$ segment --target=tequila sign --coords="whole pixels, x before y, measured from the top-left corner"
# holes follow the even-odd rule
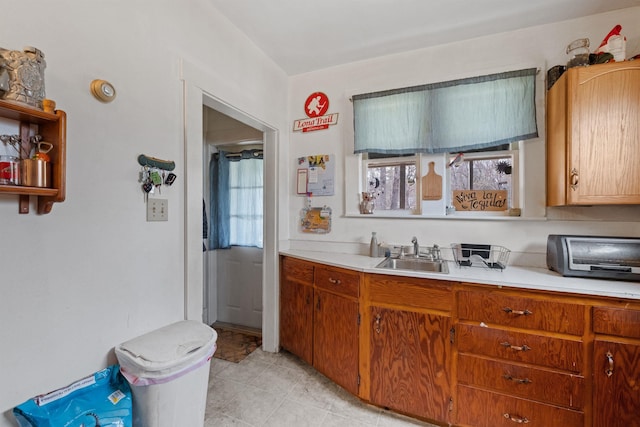
[[[453,190],[453,205],[457,211],[506,211],[508,208],[508,194],[507,190]]]

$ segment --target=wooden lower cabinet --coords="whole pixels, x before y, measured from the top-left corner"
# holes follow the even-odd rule
[[[314,355],[313,360],[313,366],[319,371],[348,391],[354,394],[358,393],[358,314],[359,307],[358,302],[343,296],[321,290],[315,289],[315,306],[313,340]]]
[[[594,307],[594,331],[597,335],[594,341],[593,368],[594,390],[593,402],[594,408],[594,418],[593,427],[640,427],[640,306],[636,309],[630,309],[619,307]],[[605,336],[599,334],[606,334],[614,336]]]
[[[441,425],[465,427],[508,427],[520,424],[537,427],[640,427],[640,301],[557,293],[389,275],[370,274],[284,257],[281,266],[281,346],[299,356],[336,383],[366,402]]]
[[[296,355],[348,391],[354,394],[358,394],[359,366],[359,298],[360,273],[321,265],[289,257],[281,257],[280,302],[280,343],[281,347]]]
[[[463,427],[512,427],[516,425],[525,425],[535,427],[584,427],[584,413],[552,405],[545,404],[526,399],[517,398],[512,396],[463,385],[458,385],[458,398],[457,425]]]
[[[281,347],[296,355],[309,364],[313,364],[313,309],[314,305],[313,296],[313,264],[291,258],[282,258],[281,263],[280,300],[280,343]]]
[[[377,307],[370,307],[370,337],[371,402],[377,405],[431,420],[448,420],[451,393],[450,378],[450,366],[451,346],[449,336],[451,325],[451,318],[447,316]]]
[[[365,295],[361,304],[365,321],[361,330],[361,340],[367,339],[364,361],[366,365],[364,398],[373,404],[434,422],[450,423],[451,419],[452,379],[452,346],[451,339],[453,296],[453,283],[445,281],[382,275],[365,275],[364,283]]]
[[[587,382],[584,376],[587,353],[585,342],[585,330],[586,306],[573,299],[555,298],[531,292],[479,288],[469,285],[469,289],[463,289],[457,294],[458,320],[456,328],[457,362],[457,423],[461,426],[486,427],[512,426],[516,424],[539,426],[585,427],[585,413]]]
[[[280,315],[281,327],[280,340],[281,346],[310,364],[312,363],[313,345],[312,336],[313,338],[313,287],[289,281],[283,281],[281,288],[281,311]]]
[[[593,427],[640,427],[640,342],[633,344],[611,341],[596,340],[594,344],[594,420]]]

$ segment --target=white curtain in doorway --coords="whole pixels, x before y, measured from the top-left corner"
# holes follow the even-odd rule
[[[227,248],[231,246],[244,246],[263,247],[263,162],[261,150],[246,150],[239,153],[230,153],[222,151],[214,155],[210,164],[211,194],[210,249]]]
[[[229,172],[230,224],[230,244],[240,246],[253,246],[263,248],[263,160],[252,158],[230,163]]]

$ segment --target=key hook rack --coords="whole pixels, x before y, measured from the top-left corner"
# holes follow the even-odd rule
[[[138,157],[138,162],[141,166],[160,169],[168,171],[171,171],[175,169],[175,161],[164,160],[153,157],[147,156],[141,153]]]

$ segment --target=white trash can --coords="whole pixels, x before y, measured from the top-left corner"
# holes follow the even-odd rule
[[[133,427],[169,427],[184,426],[195,427],[203,425],[207,394],[210,362],[216,348],[217,333],[213,328],[196,321],[180,321],[125,342],[115,348],[115,352],[120,365],[121,372],[131,385],[133,401]]]

